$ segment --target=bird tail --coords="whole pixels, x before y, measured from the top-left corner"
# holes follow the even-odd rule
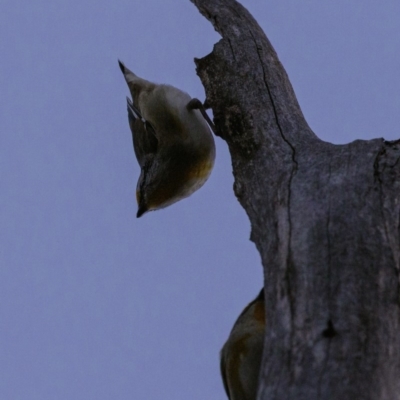
[[[132,71],[128,69],[122,61],[118,60],[119,66],[121,70],[121,71],[125,77],[125,78],[129,75],[133,75],[133,77],[137,77]]]

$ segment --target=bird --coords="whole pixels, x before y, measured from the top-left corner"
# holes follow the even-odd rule
[[[265,319],[265,303],[264,290],[262,289],[257,297],[247,305],[237,319],[231,331],[228,339],[224,345],[220,353],[220,365],[222,378],[224,387],[229,400],[256,400],[258,387],[259,376],[264,345]]]
[[[213,168],[216,150],[213,135],[208,124],[213,127],[199,99],[193,99],[185,92],[170,85],[153,83],[137,76],[119,60],[119,65],[131,93],[132,99],[127,98],[128,120],[132,135],[134,151],[141,170],[136,189],[136,197],[138,206],[137,219],[149,211],[165,208],[189,196],[201,187],[207,180]]]

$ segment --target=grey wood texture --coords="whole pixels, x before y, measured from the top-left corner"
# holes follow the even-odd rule
[[[251,221],[251,238],[260,253],[264,270],[267,324],[258,398],[264,400],[329,400],[389,400],[400,399],[400,288],[399,281],[400,245],[399,241],[400,189],[400,142],[387,142],[382,139],[360,140],[344,145],[334,145],[320,140],[311,130],[304,118],[287,75],[267,37],[247,10],[234,0],[191,0],[222,37],[208,56],[196,60],[197,72],[205,88],[207,104],[212,108],[217,132],[228,144],[232,160],[235,193]]]

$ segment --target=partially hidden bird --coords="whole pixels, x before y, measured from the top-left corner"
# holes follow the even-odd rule
[[[141,170],[136,190],[136,197],[138,205],[137,218],[149,211],[161,209],[189,196],[201,187],[207,180],[212,170],[215,159],[215,146],[214,139],[206,120],[207,116],[201,102],[197,99],[193,99],[186,93],[170,85],[153,83],[138,77],[119,60],[119,65],[130,91],[132,100],[127,97],[128,119],[132,135],[134,151]],[[209,118],[208,123],[212,124]]]
[[[259,376],[264,345],[265,319],[265,312],[264,289],[262,289],[259,294],[241,313],[235,323],[226,342],[223,347],[220,354],[220,365],[222,378],[225,390],[229,400],[256,400],[258,387]]]

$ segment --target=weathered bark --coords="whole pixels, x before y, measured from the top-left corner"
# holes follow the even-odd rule
[[[217,132],[228,144],[232,158],[235,194],[251,220],[251,237],[261,254],[265,275],[267,326],[262,370],[260,376],[259,399],[266,400],[360,399],[383,400],[400,399],[400,312],[399,257],[400,143],[377,139],[368,141],[358,140],[346,145],[335,145],[321,141],[311,130],[303,116],[286,73],[266,36],[247,10],[234,0],[191,0],[222,36],[210,55],[196,61],[197,71],[205,87],[208,104],[212,107]]]

